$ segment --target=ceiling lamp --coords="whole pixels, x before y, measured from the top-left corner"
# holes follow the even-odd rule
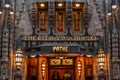
[[[63,6],[63,3],[58,3],[58,6],[61,7]]]
[[[115,0],[112,0],[112,4],[111,2],[112,6],[112,9],[116,9],[117,8],[117,4],[116,4]]]
[[[0,14],[2,14],[2,3],[0,1]]]
[[[14,14],[13,10],[11,10],[10,13],[12,16]]]
[[[10,7],[10,1],[9,0],[5,0],[5,7],[8,8]]]
[[[41,3],[40,6],[41,7],[45,7],[45,3]]]
[[[76,7],[80,7],[80,4],[78,3],[75,4]]]
[[[2,10],[0,10],[0,16],[2,14]]]
[[[108,12],[107,15],[110,16],[113,14],[110,12]]]

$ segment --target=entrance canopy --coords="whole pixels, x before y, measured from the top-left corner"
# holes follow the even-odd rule
[[[27,55],[31,55],[36,54],[34,55],[45,54],[82,54],[93,55],[97,53],[98,43],[99,37],[97,36],[70,36],[72,37],[68,36],[56,36],[58,37],[50,36],[45,37],[47,36],[22,36],[22,40],[24,44],[25,45],[24,50],[27,54]]]
[[[25,50],[28,55],[39,54],[37,55],[42,54],[84,54],[95,55],[97,53],[97,49],[94,47],[88,47],[84,46],[80,45],[82,46],[37,46],[29,48],[26,48]]]

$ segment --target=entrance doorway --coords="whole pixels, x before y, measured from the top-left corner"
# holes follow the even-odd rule
[[[48,80],[75,80],[75,63],[74,65],[75,58],[65,58],[61,59],[57,58],[58,59],[54,58],[50,58],[48,59],[49,63],[48,66],[49,64],[48,75],[49,73]]]
[[[41,55],[43,56],[29,57],[27,59],[27,80],[93,80],[93,58],[91,57],[83,56],[79,55],[78,57],[78,55],[72,56],[74,55],[62,55],[62,58],[61,55],[43,55],[45,56]],[[43,65],[43,61],[44,63],[44,68]]]

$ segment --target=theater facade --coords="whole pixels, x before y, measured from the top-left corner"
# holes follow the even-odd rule
[[[1,74],[5,78],[0,80],[120,80],[120,69],[119,65],[120,59],[118,58],[119,54],[112,59],[111,54],[111,53],[108,48],[109,44],[106,44],[113,40],[110,40],[108,36],[108,42],[105,36],[105,31],[103,30],[100,34],[96,31],[95,35],[91,30],[90,32],[91,26],[90,27],[93,9],[90,5],[90,2],[75,0],[77,1],[68,0],[62,1],[64,0],[57,1],[47,0],[49,1],[39,0],[33,1],[35,0],[33,0],[31,6],[28,10],[28,16],[31,26],[30,30],[32,34],[22,34],[16,31],[16,33],[13,37],[17,37],[14,41],[15,49],[11,50],[9,62],[9,67],[8,74],[5,73]],[[7,69],[2,68],[3,71]],[[9,77],[4,76],[5,75],[9,75]],[[93,26],[92,29],[96,29]],[[114,39],[115,36],[114,35],[112,39]]]
[[[89,23],[90,13],[87,13],[86,7],[86,3],[82,2],[67,2],[63,1],[63,2],[56,1],[54,2],[36,2],[36,4],[37,26],[36,24],[33,17],[31,20],[32,25],[37,27],[34,29],[33,27],[33,34],[31,35],[22,35],[21,38],[22,45],[24,45],[22,49],[24,50],[24,54],[25,66],[24,64],[25,70],[26,80],[84,80],[97,80],[97,78],[101,79],[106,80],[106,66],[105,68],[106,60],[106,55],[103,50],[98,44],[99,44],[100,36],[96,35],[89,35],[88,32],[87,27]],[[99,71],[100,69],[102,73],[97,77],[97,75],[98,75],[96,71],[100,72]],[[101,63],[99,60],[99,58],[103,60]],[[97,56],[98,52],[101,55]]]

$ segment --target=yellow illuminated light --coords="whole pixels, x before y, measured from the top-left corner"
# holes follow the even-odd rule
[[[80,7],[80,4],[78,3],[75,4],[76,7]]]
[[[44,66],[42,69],[45,70]]]
[[[77,71],[80,73],[82,71]]]
[[[46,71],[41,71],[44,73]]]
[[[81,66],[81,64],[78,64],[78,66]]]
[[[43,3],[40,4],[41,7],[45,7],[45,4]]]
[[[42,67],[45,67],[45,64],[42,64]]]
[[[103,63],[99,63],[100,66],[103,66],[105,64]]]
[[[82,69],[80,67],[77,69]]]
[[[100,66],[100,69],[103,69],[104,67],[105,66]]]
[[[63,6],[63,3],[58,3],[58,6],[61,7]]]

